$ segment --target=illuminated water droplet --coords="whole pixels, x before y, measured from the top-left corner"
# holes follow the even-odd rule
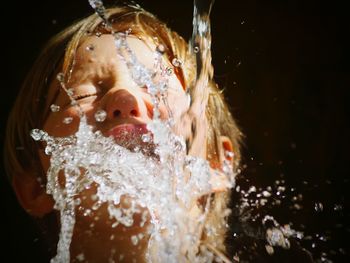
[[[73,120],[73,118],[71,117],[67,117],[63,119],[63,123],[66,124],[70,124]]]
[[[98,112],[97,110],[94,116],[97,122],[102,122],[106,119],[107,115],[106,111],[102,110],[98,110]]]
[[[160,44],[159,44],[156,49],[159,53],[163,54],[165,52],[165,48],[164,45]]]
[[[65,78],[65,77],[64,73],[60,72],[62,73],[58,73],[56,77],[59,82],[64,82]]]
[[[30,134],[32,138],[36,141],[38,141],[42,139],[45,133],[45,132],[42,131],[38,129],[32,129]]]
[[[275,252],[274,251],[273,247],[269,245],[265,245],[265,248],[268,254],[271,255]]]
[[[72,96],[74,95],[74,89],[70,88],[69,89],[68,88],[66,92],[67,94],[67,95],[71,97]]]
[[[47,155],[51,155],[52,152],[55,148],[51,145],[50,144],[46,146],[45,149],[45,154]]]
[[[265,191],[262,192],[262,195],[265,197],[270,197],[271,195],[271,193],[265,190]]]
[[[77,255],[76,258],[77,260],[81,262],[85,260],[85,257],[83,253],[81,253]]]
[[[148,132],[147,134],[143,134],[142,137],[142,141],[145,142],[150,142],[151,140],[151,136]]]
[[[50,106],[51,111],[54,112],[58,112],[60,110],[60,106],[53,104]]]
[[[336,204],[335,206],[334,204],[334,211],[341,211],[343,208],[344,207],[340,204]]]
[[[321,202],[317,202],[314,204],[314,208],[316,212],[322,212],[323,210],[323,204]]]
[[[131,236],[131,238],[132,244],[136,246],[138,243],[138,237],[135,235]]]
[[[166,73],[169,77],[170,76],[173,74],[173,69],[171,67],[167,67],[166,69]]]
[[[125,32],[126,35],[128,35],[132,32],[132,28],[128,28]]]
[[[172,63],[173,66],[176,67],[180,67],[182,65],[182,61],[177,58],[173,58]]]
[[[196,46],[194,48],[194,53],[198,53],[200,49],[198,48],[200,47]]]

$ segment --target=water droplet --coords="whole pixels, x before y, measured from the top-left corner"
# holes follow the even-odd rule
[[[196,46],[194,48],[194,53],[198,53],[200,49],[198,48],[200,47]]]
[[[143,134],[142,137],[142,141],[145,142],[150,142],[151,140],[151,136],[148,132],[147,134]]]
[[[51,111],[54,112],[58,112],[60,110],[60,106],[53,104],[50,106]]]
[[[74,94],[74,90],[71,88],[69,88],[69,90],[68,88],[66,92],[69,97],[73,96]]]
[[[334,207],[334,211],[339,211],[343,210],[343,206],[340,204],[335,204]]]
[[[95,46],[91,44],[87,46],[86,49],[88,51],[94,51],[95,47]]]
[[[70,124],[73,120],[73,118],[71,117],[67,117],[63,119],[63,123],[66,124]]]
[[[316,212],[322,212],[323,210],[323,204],[321,202],[317,202],[314,204],[314,208]]]
[[[171,67],[167,67],[166,70],[165,69],[167,75],[170,76],[173,74],[173,69]]]
[[[275,252],[274,251],[273,247],[269,245],[265,245],[266,250],[269,255],[271,255]]]
[[[262,192],[262,195],[265,197],[270,197],[271,195],[271,193],[265,190],[265,191]]]
[[[165,52],[165,48],[164,45],[160,44],[159,44],[156,49],[159,53],[163,54]]]
[[[125,32],[126,35],[128,35],[132,32],[132,28],[128,28]]]
[[[234,153],[230,151],[225,151],[225,155],[227,159],[228,157],[229,159],[234,157]]]
[[[32,138],[36,141],[37,141],[41,140],[43,136],[45,133],[42,131],[38,129],[32,129],[30,134]]]
[[[54,150],[55,149],[52,145],[48,144],[45,148],[45,154],[47,155],[51,155],[51,154]]]
[[[94,116],[97,122],[102,122],[106,119],[107,115],[106,111],[102,110],[98,110],[98,112],[97,110]]]
[[[248,193],[255,192],[256,192],[256,187],[255,186],[251,186],[248,191]]]
[[[81,253],[77,255],[76,258],[77,260],[81,262],[85,260],[85,257],[83,253]]]
[[[134,236],[131,236],[131,240],[134,246],[135,244],[135,247],[138,243],[138,237],[136,235],[132,235]]]
[[[176,67],[180,67],[182,65],[182,61],[177,58],[173,58],[172,63],[173,66]]]
[[[56,77],[59,82],[64,82],[65,78],[65,77],[64,73],[60,72],[62,73],[58,73]]]

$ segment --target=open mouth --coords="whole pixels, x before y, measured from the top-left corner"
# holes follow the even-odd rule
[[[112,136],[114,140],[117,144],[134,152],[141,152],[147,155],[154,155],[155,146],[153,142],[152,136],[151,132],[147,128],[147,124],[121,124],[109,130],[107,133],[108,136]]]

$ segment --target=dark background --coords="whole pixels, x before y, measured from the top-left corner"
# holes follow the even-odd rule
[[[293,222],[294,227],[313,237],[311,241],[303,241],[302,245],[312,252],[316,260],[323,256],[335,262],[345,262],[348,257],[348,246],[345,238],[349,236],[349,168],[350,159],[349,98],[346,91],[350,88],[348,38],[350,25],[344,1],[329,1],[325,3],[314,0],[277,1],[239,0],[231,1],[217,0],[212,11],[212,53],[216,80],[224,90],[232,111],[245,136],[243,149],[244,167],[242,174],[252,184],[262,187],[274,184],[276,180],[284,180],[288,189],[293,188],[303,195],[302,209],[297,211],[289,209],[287,204],[271,208],[268,213],[275,216],[282,223]],[[2,57],[1,138],[3,144],[6,118],[22,80],[45,42],[50,37],[75,20],[92,12],[87,0],[61,1],[7,1],[2,6]],[[38,262],[40,257],[40,241],[31,221],[18,205],[4,176],[0,176],[1,198],[3,204],[1,242],[2,259],[9,255],[11,262]],[[165,1],[145,0],[137,2],[166,22],[172,28],[188,39],[192,29],[192,1]],[[322,203],[323,209],[315,209],[315,203]],[[320,235],[327,236],[326,242],[320,239]],[[292,193],[287,193],[287,200]]]

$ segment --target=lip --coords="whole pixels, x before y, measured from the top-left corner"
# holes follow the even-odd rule
[[[151,132],[147,128],[147,124],[132,124],[128,123],[126,124],[121,124],[114,127],[107,131],[107,136],[113,137],[115,143],[133,152],[140,152],[150,157],[157,158],[155,154],[156,145],[153,143],[153,139],[147,142],[143,140],[142,135],[146,134],[150,134],[151,138],[153,137]]]
[[[128,123],[130,124],[122,124],[115,127],[111,129],[107,132],[107,135],[112,137],[117,140],[124,139],[139,137],[149,132],[146,124],[132,124]]]

